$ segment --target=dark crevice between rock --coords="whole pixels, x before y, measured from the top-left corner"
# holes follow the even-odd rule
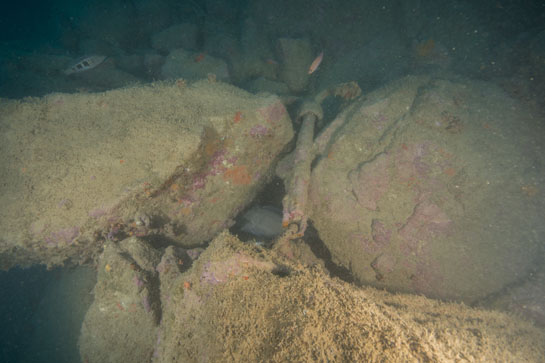
[[[305,233],[304,240],[308,245],[317,258],[323,260],[326,268],[332,277],[336,277],[346,282],[354,284],[355,280],[349,269],[348,269],[333,262],[331,254],[329,250],[324,243],[320,238],[317,230],[313,226],[310,220],[307,229]]]

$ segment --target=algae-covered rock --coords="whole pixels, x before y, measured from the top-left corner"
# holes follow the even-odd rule
[[[375,91],[357,104],[313,171],[311,185],[312,221],[336,262],[350,269],[360,282],[397,291],[409,291],[433,297],[474,302],[528,275],[536,266],[543,249],[545,230],[542,219],[545,202],[542,197],[545,175],[540,167],[545,161],[539,147],[543,128],[538,119],[498,88],[488,83],[461,80],[457,81],[408,77]]]
[[[161,304],[159,297],[157,274],[153,261],[157,261],[156,256],[157,251],[149,248],[142,240],[133,237],[126,240],[119,246],[108,242],[98,265],[97,283],[94,289],[94,301],[87,312],[83,322],[79,341],[80,353],[83,361],[90,362],[116,362],[125,361],[138,362],[149,361],[152,355],[160,313]],[[139,251],[139,264],[129,252],[131,252]]]
[[[291,121],[282,102],[275,96],[255,96],[234,87],[216,82],[203,81],[190,85],[183,81],[172,84],[157,84],[92,94],[56,94],[18,101],[0,100],[0,172],[4,175],[0,191],[0,268],[37,263],[57,265],[68,259],[78,263],[96,256],[106,240],[120,240],[128,236],[166,236],[172,244],[195,246],[213,238],[219,231],[232,224],[232,220],[269,179],[270,171],[278,155],[293,136]]]
[[[168,246],[158,263],[158,251],[147,245],[144,240],[132,237],[117,244],[109,243],[100,259],[94,302],[86,315],[79,341],[81,361],[96,362],[175,362],[209,361],[226,362],[253,361],[288,362],[329,361],[450,361],[461,357],[470,361],[538,361],[545,353],[545,333],[530,324],[502,313],[469,308],[463,304],[445,303],[414,295],[394,294],[368,287],[363,289],[331,277],[318,265],[308,267],[288,260],[275,251],[243,243],[227,231],[217,236],[204,252]]]

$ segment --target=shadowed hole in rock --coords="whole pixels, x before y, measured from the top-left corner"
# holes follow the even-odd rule
[[[289,268],[287,266],[283,266],[281,265],[279,266],[278,266],[274,269],[271,271],[273,275],[275,275],[279,277],[285,277],[289,276],[291,272]]]
[[[246,208],[237,215],[235,225],[230,228],[230,232],[236,235],[241,241],[246,242],[254,240],[260,244],[267,245],[271,243],[276,237],[282,233],[282,199],[285,193],[283,183],[280,178],[275,177],[272,181],[265,186],[263,190],[255,197],[253,202]]]
[[[312,221],[309,221],[309,224],[305,233],[304,240],[309,246],[316,257],[324,261],[326,268],[332,276],[337,277],[344,281],[351,283],[355,282],[354,278],[348,269],[342,266],[338,265],[333,262],[331,254],[329,250],[320,238],[318,233],[312,224]]]

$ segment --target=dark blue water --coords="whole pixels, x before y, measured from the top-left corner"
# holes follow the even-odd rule
[[[14,268],[7,272],[0,272],[0,362],[79,362],[79,355],[77,344],[81,322],[88,307],[92,300],[91,292],[95,281],[95,270],[83,267],[77,268],[58,268],[48,271],[44,266],[37,266],[26,269]]]
[[[51,279],[54,279],[55,273],[46,271],[44,267],[35,267],[25,270],[16,268],[6,272],[0,272],[0,319],[2,326],[0,333],[1,348],[0,355],[0,361],[5,362],[15,362],[19,360],[23,352],[30,349],[29,337],[33,335],[35,328],[36,311]]]

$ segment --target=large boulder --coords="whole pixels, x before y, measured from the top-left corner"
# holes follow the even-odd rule
[[[52,94],[44,97],[19,101],[0,100],[0,171],[3,176],[0,193],[0,268],[37,263],[57,265],[71,258],[76,264],[96,255],[106,240],[119,240],[128,236],[166,236],[170,243],[189,246],[197,245],[211,239],[222,229],[233,224],[232,220],[268,180],[273,162],[293,136],[291,121],[282,103],[276,96],[255,96],[232,86],[214,82],[203,81],[190,85],[181,80],[173,84],[157,84],[93,94]]]
[[[374,92],[355,105],[344,125],[331,142],[326,153],[313,170],[311,183],[312,221],[336,261],[350,270],[360,282],[392,290],[421,293],[431,297],[472,302],[524,277],[537,265],[543,249],[545,199],[541,196],[545,176],[541,166],[545,161],[539,147],[543,133],[542,122],[495,86],[484,82],[442,80],[419,77],[407,77]]]

